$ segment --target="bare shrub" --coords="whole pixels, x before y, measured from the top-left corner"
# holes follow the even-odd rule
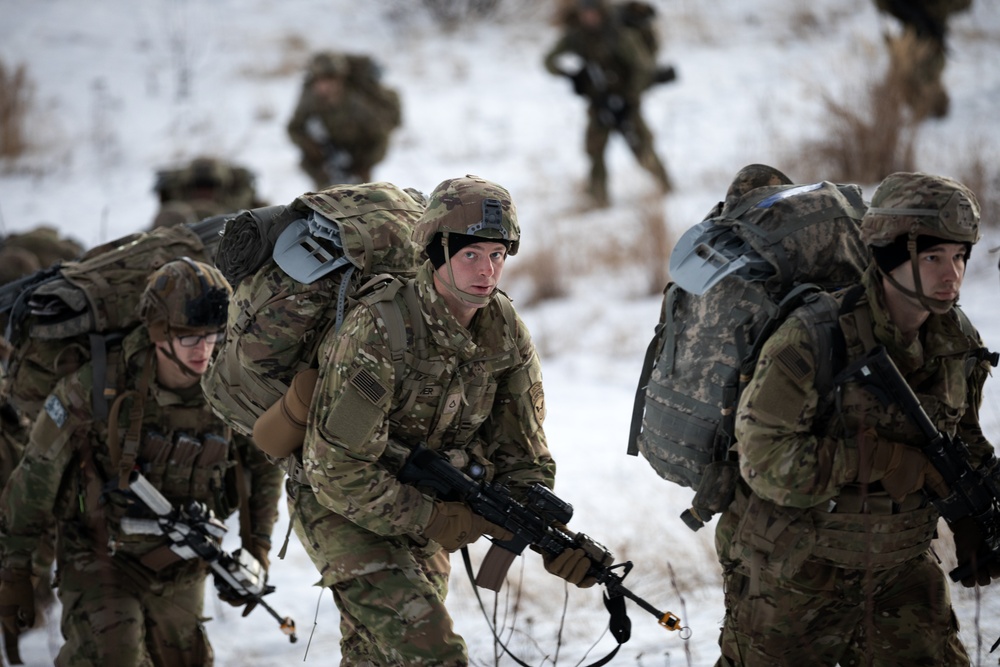
[[[562,298],[568,295],[568,290],[564,277],[564,264],[554,246],[546,240],[540,249],[533,254],[528,261],[519,265],[518,275],[528,280],[531,284],[531,296],[525,301],[526,306],[536,305],[547,300]]]
[[[668,261],[676,240],[668,224],[664,210],[659,199],[650,199],[642,205],[639,219],[642,232],[636,247],[637,255],[646,267],[649,280],[647,294],[652,295],[660,293],[669,280]]]
[[[899,171],[914,171],[915,159],[914,153],[917,125],[903,104],[902,85],[891,72],[883,80],[870,80],[861,91],[844,94],[841,100],[828,93],[823,95],[823,103],[827,115],[825,136],[802,147],[791,160],[806,177],[846,182],[877,183],[888,174]]]
[[[26,67],[23,63],[11,68],[0,59],[0,156],[12,158],[18,157],[25,153],[29,146],[25,124],[33,100],[34,86],[28,75]]]

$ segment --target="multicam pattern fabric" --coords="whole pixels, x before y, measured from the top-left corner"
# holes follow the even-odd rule
[[[873,436],[901,443],[919,443],[921,435],[896,406],[886,407],[856,383],[846,382],[841,389],[839,410],[826,420],[816,409],[821,399],[814,385],[818,352],[801,319],[795,313],[765,344],[754,374],[740,401],[736,429],[743,487],[717,526],[716,544],[727,578],[727,613],[721,641],[724,665],[797,664],[803,645],[814,651],[809,664],[848,664],[859,655],[878,664],[904,664],[927,665],[968,665],[968,658],[961,646],[942,571],[928,551],[939,516],[920,491],[894,503],[877,483],[863,487],[858,483],[858,442]],[[877,272],[872,266],[863,277],[865,292],[856,309],[841,317],[849,363],[863,356],[862,329],[869,320],[877,342],[884,345],[938,428],[967,442],[975,461],[992,448],[977,422],[982,387],[988,372],[986,362],[969,363],[970,354],[982,344],[976,332],[966,330],[955,312],[929,316],[918,339],[908,343],[887,317]],[[853,599],[850,613],[843,605]]]
[[[313,180],[317,188],[335,185],[325,164],[333,152],[343,151],[348,158],[343,170],[351,180],[342,182],[367,182],[371,180],[371,169],[385,158],[391,133],[401,122],[401,104],[399,94],[394,90],[362,76],[360,80],[349,75],[341,98],[334,102],[319,96],[311,87],[312,77],[308,75],[292,116],[287,125],[288,136],[302,151],[301,167]],[[349,58],[351,69],[375,68],[374,64],[363,59]]]
[[[946,239],[959,243],[976,243],[980,238],[979,224],[980,206],[971,189],[951,178],[927,174],[898,172],[886,177],[875,191],[870,206],[861,223],[862,238],[870,246],[886,246],[905,234],[914,239],[922,234]]]
[[[92,250],[79,260],[64,263],[58,278],[40,285],[32,294],[32,302],[40,305],[15,324],[17,336],[10,341],[14,347],[10,362],[5,390],[17,406],[31,416],[36,414],[58,379],[73,371],[91,357],[91,333],[114,334],[129,330],[138,323],[138,305],[145,282],[152,269],[184,255],[200,262],[208,261],[215,248],[205,245],[194,232],[181,225],[129,236]]]
[[[465,177],[449,179],[439,184],[432,193],[427,208],[414,232],[413,239],[418,246],[426,247],[438,233],[449,233],[481,237],[487,239],[509,242],[508,256],[516,255],[519,245],[520,233],[516,210],[510,194],[506,188],[475,175],[466,175]],[[487,199],[492,199],[500,203],[500,220],[488,220],[482,202]]]
[[[439,548],[420,536],[429,521],[433,498],[394,478],[413,445],[423,443],[447,456],[457,466],[466,470],[475,462],[485,467],[487,479],[501,480],[516,490],[537,482],[552,486],[555,470],[542,429],[545,410],[539,361],[523,323],[515,316],[507,318],[500,293],[477,314],[468,330],[458,324],[433,286],[431,264],[426,262],[414,282],[420,313],[409,312],[401,292],[394,298],[409,332],[413,329],[412,318],[421,317],[428,331],[426,350],[406,354],[406,378],[397,379],[387,343],[388,328],[376,305],[382,295],[377,292],[349,314],[339,334],[329,334],[320,349],[320,376],[307,430],[303,461],[310,487],[300,487],[299,494],[316,494],[310,513],[295,517],[315,547],[312,554],[325,586],[330,584],[347,623],[341,648],[349,665],[379,652],[428,665],[427,648],[397,635],[401,610],[361,608],[354,599],[365,586],[384,586],[379,595],[391,601],[418,594],[425,600],[435,586],[433,577],[423,585],[395,573],[428,569]],[[437,650],[460,646],[443,605],[444,590],[440,590],[426,621],[445,642]],[[412,380],[423,388],[415,393],[396,389]],[[457,656],[455,664],[465,664],[464,650],[446,653]]]
[[[94,419],[91,410],[95,371],[89,363],[59,382],[34,424],[22,462],[14,472],[3,494],[2,529],[3,567],[24,569],[53,517],[59,522],[58,567],[66,572],[59,590],[64,606],[63,627],[68,636],[57,664],[76,664],[74,656],[99,652],[98,664],[116,664],[119,656],[137,657],[131,664],[204,664],[192,657],[202,651],[191,636],[200,636],[202,586],[207,569],[204,563],[193,561],[175,563],[155,572],[140,561],[166,544],[165,537],[125,534],[120,524],[131,503],[119,493],[102,494],[106,482],[119,474],[108,447],[108,423]],[[246,438],[229,439],[227,426],[209,412],[197,386],[188,391],[170,391],[153,381],[143,409],[142,439],[137,464],[172,503],[202,501],[222,519],[235,512],[238,502],[233,466],[242,461],[250,482],[249,499],[253,539],[268,543],[277,512],[282,474]],[[147,354],[154,354],[143,328],[137,329],[125,339],[114,375],[124,379],[119,391],[135,390]],[[178,625],[184,626],[190,651],[182,662],[150,662],[149,654],[160,641],[173,642],[168,633]],[[93,595],[94,581],[118,581],[113,598],[130,597],[133,602],[120,607]],[[177,596],[190,604],[145,606],[137,602],[149,595]],[[147,646],[134,645],[134,639],[151,626],[160,627],[168,636],[147,632]],[[122,433],[129,427],[130,409],[121,410],[116,428]]]
[[[202,385],[213,410],[241,433],[251,435],[255,420],[286,391],[294,374],[313,364],[319,342],[328,328],[335,323],[345,271],[339,270],[309,284],[299,283],[281,270],[273,260],[268,260],[256,272],[239,283],[229,304],[227,338],[209,371],[203,376]],[[303,213],[315,211],[335,222],[340,231],[344,254],[351,259],[356,269],[344,294],[350,298],[369,273],[390,273],[411,277],[415,272],[422,248],[410,241],[414,225],[423,211],[423,203],[418,193],[410,193],[388,182],[354,186],[340,186],[302,195],[289,207]]]

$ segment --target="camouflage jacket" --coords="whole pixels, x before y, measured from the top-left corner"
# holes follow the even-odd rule
[[[843,385],[839,409],[833,419],[821,420],[816,413],[820,398],[814,384],[815,355],[809,331],[795,312],[764,345],[754,375],[741,397],[736,428],[742,476],[755,494],[779,505],[803,508],[818,506],[831,500],[855,481],[858,468],[857,440],[860,433],[873,428],[881,438],[919,446],[920,432],[895,405],[885,409],[871,394],[852,382]],[[976,332],[971,337],[963,331],[954,310],[943,316],[931,315],[914,341],[905,344],[899,331],[888,319],[876,273],[872,267],[864,274],[865,295],[859,305],[870,313],[876,341],[883,344],[939,429],[951,435],[958,434],[969,446],[975,460],[993,447],[983,436],[978,417],[983,385],[989,371],[985,361],[969,366],[970,353],[982,345]],[[850,314],[841,315],[841,328],[847,341],[847,365],[861,357],[865,350],[859,338],[857,319]]]
[[[562,54],[575,54],[584,61],[584,68],[590,67],[597,71],[596,76],[589,77],[591,84],[586,94],[594,101],[612,93],[620,95],[632,105],[638,104],[641,93],[651,84],[656,68],[654,57],[644,43],[636,30],[625,27],[609,18],[596,33],[577,26],[570,26],[544,58],[545,69],[554,74],[568,74],[558,65]]]
[[[0,539],[6,567],[24,567],[53,515],[59,521],[63,552],[76,548],[103,554],[110,538],[117,550],[138,557],[167,543],[161,536],[122,535],[119,523],[127,510],[132,517],[137,508],[128,509],[128,497],[118,492],[101,493],[107,482],[117,483],[117,469],[110,459],[107,422],[94,419],[92,403],[94,367],[89,363],[59,381],[34,423],[24,456],[3,492]],[[268,462],[247,437],[230,437],[228,428],[207,407],[198,385],[183,391],[168,390],[156,383],[154,358],[147,400],[143,403],[142,438],[136,462],[140,470],[174,504],[192,500],[204,502],[223,520],[236,510],[239,502],[234,468],[240,460],[249,483],[250,522],[253,539],[269,542],[277,511],[283,473]],[[125,338],[114,371],[121,380],[118,393],[130,392],[118,415],[119,442],[124,442],[136,389],[147,358],[153,352],[144,328],[140,326]]]
[[[320,504],[379,535],[420,535],[429,521],[433,500],[416,488],[396,481],[395,475],[412,446],[422,442],[448,456],[452,463],[463,469],[473,460],[487,467],[487,475],[510,484],[515,490],[537,482],[553,485],[555,469],[542,429],[545,408],[539,361],[526,328],[510,307],[500,305],[507,297],[501,293],[476,314],[468,330],[458,324],[433,286],[431,264],[427,261],[412,282],[421,312],[409,313],[401,293],[394,297],[412,336],[412,317],[422,317],[427,329],[426,349],[414,355],[408,352],[404,382],[395,377],[386,324],[372,303],[380,297],[376,292],[348,314],[339,332],[328,336],[319,349],[320,374],[304,445],[304,468]],[[414,390],[403,389],[410,380],[417,383]]]
[[[397,93],[386,88],[386,97],[383,101],[347,86],[339,103],[332,104],[318,97],[308,88],[303,90],[292,117],[286,127],[292,141],[304,151],[324,153],[332,146],[347,152],[357,161],[364,161],[361,157],[372,151],[372,147],[384,144],[392,130],[399,125],[399,106]]]

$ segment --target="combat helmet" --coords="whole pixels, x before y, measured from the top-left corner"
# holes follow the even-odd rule
[[[950,307],[955,302],[938,300],[923,296],[916,256],[924,248],[929,247],[928,241],[937,242],[943,241],[964,244],[968,252],[980,238],[980,206],[973,192],[964,185],[949,177],[918,173],[897,172],[886,177],[875,191],[869,207],[860,224],[860,230],[863,241],[872,248],[876,264],[892,285],[909,296],[919,299],[924,306]],[[884,258],[894,253],[903,260],[911,260],[916,292],[903,287],[889,275]]]
[[[307,83],[322,78],[342,78],[347,76],[350,68],[347,56],[341,53],[330,51],[322,51],[313,56],[308,66],[307,70],[306,79]]]
[[[486,303],[493,295],[485,298],[463,292],[455,287],[448,260],[458,246],[481,241],[498,242],[507,246],[507,255],[515,255],[519,248],[520,233],[515,206],[508,190],[495,183],[474,175],[445,180],[436,187],[431,194],[425,211],[415,225],[412,239],[432,258],[438,251],[433,245],[444,250],[444,263],[448,264],[451,283],[448,287],[460,299],[478,304]]]
[[[168,341],[177,336],[194,335],[220,331],[226,326],[228,304],[232,289],[219,270],[213,266],[184,257],[165,264],[150,275],[139,303],[139,318],[146,325],[152,342]]]

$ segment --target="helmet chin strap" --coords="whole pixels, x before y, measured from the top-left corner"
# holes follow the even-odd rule
[[[194,371],[178,357],[175,351],[174,346],[175,337],[168,335],[167,341],[167,347],[163,352],[166,357],[177,366],[184,375],[193,378],[198,378],[201,376]]]
[[[911,268],[915,290],[908,289],[902,285],[888,273],[884,272],[881,268],[879,270],[893,287],[905,295],[916,300],[928,311],[932,313],[938,313],[945,312],[951,308],[957,303],[958,299],[943,300],[930,297],[924,293],[918,265],[918,260],[916,248],[916,239],[912,236],[908,239],[907,246],[910,256]]]
[[[451,258],[448,245],[448,234],[441,234],[441,241],[444,248],[444,254],[445,264],[448,270],[448,280],[441,281],[447,290],[458,299],[472,306],[482,306],[488,304],[496,293],[498,288],[495,288],[490,294],[485,296],[473,294],[462,290],[457,287],[452,268],[450,262]]]

